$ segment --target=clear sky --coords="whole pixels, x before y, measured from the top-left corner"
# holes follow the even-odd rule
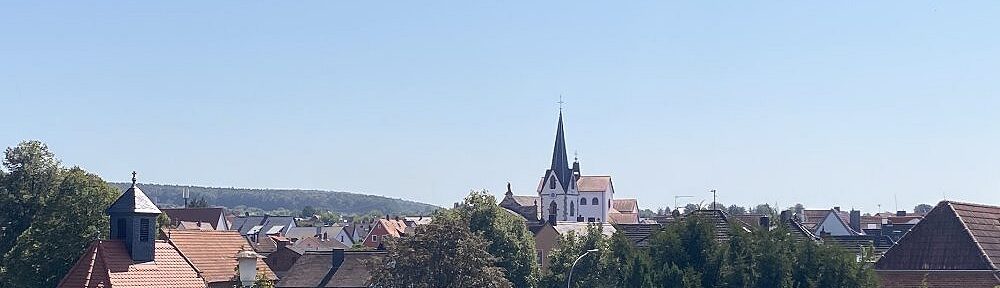
[[[473,189],[488,189],[500,196],[508,180],[518,194],[531,194],[550,161],[560,94],[564,95],[567,139],[570,153],[578,150],[584,174],[612,174],[618,198],[637,197],[642,208],[671,206],[675,195],[695,195],[691,202],[711,201],[710,188],[718,189],[721,203],[793,205],[893,210],[910,209],[916,204],[951,199],[1000,204],[1000,96],[1000,5],[993,1],[648,1],[412,1],[353,4],[342,1],[120,1],[3,1],[0,7],[0,144],[7,148],[25,139],[42,139],[68,165],[79,165],[111,181],[128,181],[132,169],[140,172],[140,181],[230,187],[325,189],[369,193],[450,206]]]

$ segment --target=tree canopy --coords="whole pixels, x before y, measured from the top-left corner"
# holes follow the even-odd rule
[[[0,174],[0,219],[0,225],[3,230],[0,234],[0,277],[15,287],[54,287],[73,264],[91,241],[107,235],[108,219],[103,210],[115,200],[120,192],[95,175],[76,167],[66,168],[59,166],[59,162],[45,144],[38,141],[27,141],[6,150],[3,165],[4,169]]]

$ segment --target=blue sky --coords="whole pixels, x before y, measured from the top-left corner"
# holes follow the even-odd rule
[[[24,139],[42,139],[68,165],[79,165],[111,181],[128,181],[131,170],[139,170],[141,181],[216,186],[342,190],[405,198],[441,205],[459,201],[470,189],[488,189],[500,195],[509,180],[518,194],[530,194],[549,163],[560,94],[564,95],[568,150],[579,152],[584,174],[612,174],[618,198],[637,197],[644,208],[671,206],[675,195],[696,195],[692,202],[711,201],[710,189],[718,189],[721,203],[794,205],[890,210],[911,208],[916,204],[951,199],[1000,204],[999,98],[995,94],[1000,73],[1000,5],[994,2],[890,1],[876,3],[821,1],[693,1],[689,2],[481,1],[379,3],[334,1],[261,2],[241,1],[99,2],[3,1],[0,10],[0,145],[12,146]]]

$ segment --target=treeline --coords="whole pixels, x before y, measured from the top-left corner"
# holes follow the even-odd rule
[[[229,208],[238,208],[242,211],[298,211],[304,207],[310,206],[320,210],[337,212],[343,215],[365,215],[377,210],[383,213],[397,215],[426,215],[440,208],[433,205],[406,200],[386,197],[345,192],[311,190],[223,188],[154,184],[140,184],[143,191],[155,202],[159,205],[181,207],[184,202],[182,195],[183,190],[187,189],[190,194],[191,200],[203,200],[211,206],[223,206]],[[131,183],[111,183],[121,189],[126,189]]]
[[[726,242],[716,240],[714,226],[699,217],[687,217],[682,221],[669,225],[663,230],[653,234],[648,248],[638,248],[621,232],[615,233],[611,238],[603,237],[596,226],[590,228],[586,235],[567,234],[560,241],[560,248],[551,253],[549,271],[541,279],[539,287],[566,287],[566,276],[575,258],[592,248],[599,251],[580,260],[573,272],[572,287],[877,287],[875,273],[865,261],[859,262],[855,255],[837,247],[806,241],[797,241],[784,229],[748,232],[736,226],[730,227],[731,239]]]
[[[798,241],[782,228],[749,232],[736,226],[730,227],[729,241],[716,240],[715,225],[697,217],[689,217],[669,225],[650,236],[649,248],[639,248],[620,231],[607,238],[596,225],[590,227],[585,235],[568,234],[561,237],[558,248],[550,252],[548,272],[539,272],[533,241],[523,219],[497,206],[494,197],[484,193],[474,192],[457,208],[439,211],[432,224],[419,226],[414,236],[388,240],[385,245],[390,256],[371,264],[374,287],[544,287],[656,287],[877,287],[877,280],[867,258],[857,259],[855,255],[839,248],[808,241]],[[567,278],[575,260],[583,254],[573,270],[571,279]]]

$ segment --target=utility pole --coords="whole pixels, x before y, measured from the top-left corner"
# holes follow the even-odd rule
[[[710,190],[710,191],[713,195],[712,209],[714,210],[717,209],[717,204],[716,206],[717,200],[717,191],[714,189]]]

